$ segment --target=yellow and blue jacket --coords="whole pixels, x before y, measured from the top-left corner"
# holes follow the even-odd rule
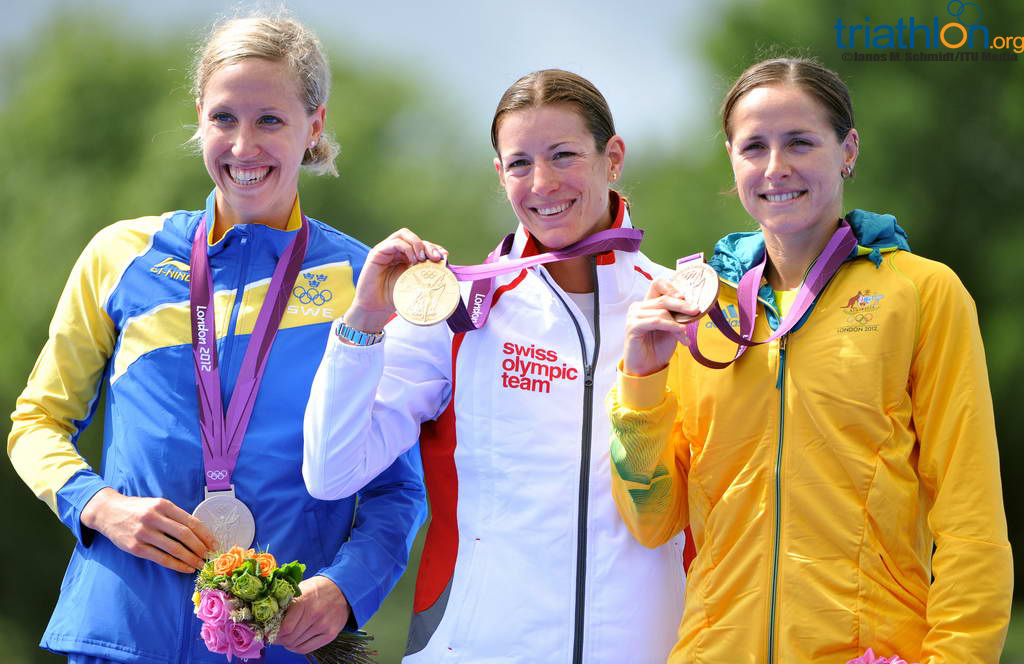
[[[680,345],[667,369],[647,377],[620,376],[608,399],[612,422],[613,492],[621,514],[636,538],[654,547],[688,526],[697,551],[688,573],[685,611],[669,662],[739,664],[835,664],[861,655],[867,648],[922,664],[996,663],[1006,634],[1012,589],[1011,557],[1002,502],[994,421],[983,348],[973,301],[953,272],[944,265],[913,255],[894,217],[855,211],[847,217],[860,242],[797,328],[777,341],[750,349],[725,371],[703,368]],[[723,238],[712,261],[722,285],[718,303],[736,326],[736,287],[739,277],[764,255],[761,233],[742,233]],[[731,358],[736,348],[707,322],[697,335],[705,356],[723,361]],[[768,337],[780,320],[771,287],[761,288],[755,339]]]
[[[190,244],[204,212],[177,211],[159,216],[119,222],[100,231],[79,257],[59,302],[47,340],[15,409],[8,450],[15,468],[35,493],[51,507],[78,539],[55,610],[40,645],[55,652],[85,654],[117,661],[159,664],[224,661],[206,651],[192,612],[192,578],[126,553],[80,524],[81,509],[98,490],[109,486],[126,495],[163,497],[189,512],[205,497],[189,316]],[[345,311],[354,293],[353,285],[368,251],[364,245],[318,221],[311,220],[308,250],[270,355],[233,478],[236,495],[252,509],[256,522],[255,546],[271,551],[280,560],[298,560],[337,583],[350,603],[356,625],[368,620],[405,569],[410,543],[426,513],[418,455],[402,457],[359,493],[359,509],[354,498],[331,501],[314,500],[306,491],[301,477],[303,415],[311,383],[325,346],[331,321]],[[226,405],[277,260],[302,223],[297,201],[288,228],[283,231],[257,224],[235,226],[208,249],[215,294],[216,327],[223,396]],[[77,451],[76,439],[93,417],[102,391],[106,390],[102,467],[95,473]],[[267,650],[267,662],[305,662],[304,657],[274,646]]]

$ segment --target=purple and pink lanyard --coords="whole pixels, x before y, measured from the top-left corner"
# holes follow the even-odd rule
[[[720,369],[727,367],[741,357],[747,348],[776,340],[791,332],[803,317],[841,265],[858,244],[850,225],[844,220],[833,234],[805,277],[789,310],[769,337],[760,341],[752,340],[756,317],[757,298],[767,261],[767,250],[761,261],[742,276],[737,288],[737,307],[739,311],[739,333],[735,332],[724,315],[717,301],[712,304],[708,316],[715,326],[725,337],[738,345],[734,358],[723,362],[708,359],[699,351],[698,342],[699,319],[687,324],[686,331],[690,353],[696,361],[709,368]],[[703,254],[695,254],[677,260],[677,268],[693,260],[702,260]]]
[[[247,347],[226,414],[223,410],[216,342],[213,287],[207,252],[207,219],[213,219],[215,192],[211,194],[193,240],[191,256],[190,309],[193,354],[206,485],[208,491],[231,490],[231,479],[274,339],[306,253],[309,231],[309,221],[303,216],[299,231],[279,258]],[[708,314],[715,326],[739,347],[733,359],[723,363],[705,358],[697,347],[698,320],[687,324],[690,352],[698,362],[712,368],[724,368],[740,357],[747,347],[770,342],[792,331],[857,242],[848,224],[842,222],[807,275],[788,314],[770,337],[762,341],[752,340],[757,298],[767,257],[742,276],[737,290],[740,325],[739,335],[733,331],[716,301]],[[470,266],[448,265],[459,281],[472,281],[467,305],[461,301],[447,323],[455,334],[480,329],[485,323],[493,303],[496,276],[540,265],[614,250],[636,252],[644,232],[634,228],[615,228],[601,231],[563,249],[505,261],[498,261],[512,250],[514,235],[509,233],[489,255],[483,264]],[[676,266],[702,258],[702,253],[680,259]]]
[[[271,348],[305,255],[309,237],[309,222],[304,216],[299,230],[278,260],[264,301],[252,332],[225,416],[222,403],[214,311],[214,293],[207,251],[207,221],[214,218],[215,192],[207,199],[206,212],[194,235],[191,254],[190,307],[194,369],[199,405],[199,420],[207,491],[226,491],[232,488],[231,479],[250,418]]]

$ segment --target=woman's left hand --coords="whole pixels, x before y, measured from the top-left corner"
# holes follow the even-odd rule
[[[314,576],[300,582],[299,587],[303,593],[294,599],[287,609],[277,639],[273,642],[299,654],[306,654],[333,641],[348,621],[351,609],[344,595],[334,582],[323,576]]]

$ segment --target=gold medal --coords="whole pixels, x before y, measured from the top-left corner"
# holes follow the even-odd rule
[[[422,326],[432,325],[445,320],[455,311],[461,298],[458,282],[455,276],[443,262],[424,261],[411,266],[397,279],[393,289],[393,300],[397,313],[410,323]]]
[[[677,270],[671,278],[671,282],[681,297],[700,310],[696,316],[688,316],[684,314],[675,312],[673,316],[678,323],[687,323],[700,318],[706,314],[716,301],[719,289],[719,281],[718,276],[714,269],[702,260],[696,260],[685,264]]]

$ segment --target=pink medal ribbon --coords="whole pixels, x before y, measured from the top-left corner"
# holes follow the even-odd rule
[[[538,265],[616,250],[636,252],[643,238],[643,231],[635,228],[615,228],[598,232],[562,249],[531,256],[499,262],[499,258],[510,253],[515,235],[508,234],[489,255],[483,264],[471,266],[448,265],[459,281],[473,281],[469,295],[469,309],[461,299],[455,311],[446,321],[454,334],[480,329],[485,323],[493,302],[495,278],[501,275]]]
[[[704,366],[715,369],[724,369],[740,358],[747,348],[773,341],[789,333],[800,321],[841,265],[858,244],[850,225],[844,220],[828,242],[802,283],[789,313],[783,318],[778,327],[768,338],[758,341],[753,340],[757,306],[757,297],[767,260],[767,250],[762,261],[742,276],[737,289],[737,302],[740,322],[738,335],[732,328],[716,300],[708,312],[709,317],[717,329],[727,338],[739,345],[733,359],[723,362],[709,359],[702,355],[698,346],[699,319],[687,324],[686,329],[690,352],[694,359]],[[702,258],[702,253],[677,260],[677,269],[688,262]]]
[[[271,347],[281,322],[289,298],[306,253],[310,224],[304,215],[300,228],[277,262],[265,299],[257,318],[225,416],[222,404],[220,377],[216,345],[213,287],[207,252],[207,219],[213,219],[214,193],[208,198],[206,212],[195,233],[191,254],[190,309],[195,380],[197,390],[206,487],[208,492],[232,490],[231,478],[251,415]]]

